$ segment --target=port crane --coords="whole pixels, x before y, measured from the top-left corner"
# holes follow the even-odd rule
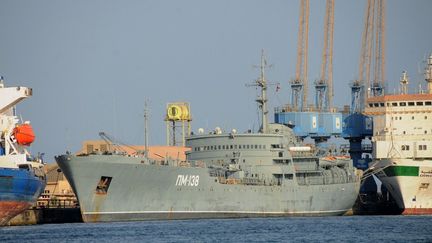
[[[384,95],[385,77],[385,16],[386,4],[385,0],[367,0],[364,18],[364,28],[362,34],[362,38],[358,71],[359,71],[357,79],[352,82],[351,87],[351,102],[350,113],[344,119],[343,137],[349,140],[350,144],[350,154],[356,167],[365,170],[368,166],[368,160],[362,159],[363,153],[371,153],[371,147],[366,145],[362,145],[362,141],[366,138],[372,136],[372,118],[364,115],[363,114],[368,97]]]
[[[333,53],[334,19],[334,0],[326,0],[326,10],[324,22],[324,43],[323,47],[321,68],[320,77],[315,83],[316,96],[315,101],[315,106],[318,111],[331,111],[333,104]]]
[[[299,29],[298,34],[297,53],[296,74],[294,79],[290,81],[292,93],[291,100],[291,105],[287,105],[275,108],[275,122],[285,124],[292,126],[295,134],[302,139],[308,137],[314,139],[317,146],[322,146],[332,136],[339,136],[342,132],[342,114],[335,111],[333,107],[333,44],[334,22],[334,0],[326,0],[326,8],[324,24],[324,40],[320,78],[315,83],[316,95],[315,102],[315,106],[308,106],[308,39],[309,17],[309,0],[300,0]]]
[[[297,111],[305,111],[307,105],[308,87],[308,45],[309,23],[309,0],[301,0],[300,5],[299,24],[297,46],[297,57],[295,78],[291,80],[292,100],[292,110]]]

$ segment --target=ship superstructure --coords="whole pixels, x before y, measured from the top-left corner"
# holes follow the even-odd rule
[[[401,94],[372,97],[367,100],[366,114],[373,117],[373,155],[375,164],[370,168],[382,181],[392,195],[403,214],[432,214],[432,84],[432,54],[428,59],[426,70],[427,91],[414,94],[408,94],[408,79],[405,71],[401,79]]]
[[[12,218],[31,206],[35,201],[45,187],[45,176],[42,168],[43,164],[38,159],[33,159],[26,149],[34,140],[34,134],[29,122],[20,123],[15,113],[15,105],[22,100],[32,95],[32,89],[25,87],[5,87],[2,79],[0,76],[0,225],[4,225]]]
[[[240,217],[342,215],[352,207],[358,194],[360,179],[350,157],[328,153],[318,156],[318,152],[314,147],[302,144],[288,125],[267,123],[266,94],[267,82],[264,77],[263,66],[266,60],[262,59],[261,75],[254,84],[262,90],[257,100],[262,116],[262,125],[257,133],[250,131],[240,133],[233,129],[229,133],[217,128],[209,132],[199,129],[198,133],[190,136],[186,140],[186,144],[191,150],[186,153],[186,161],[165,158],[161,160],[152,160],[143,155],[130,156],[111,153],[100,154],[62,155],[55,158],[74,190],[80,203],[81,211],[85,222],[142,220],[155,219],[225,218]]]

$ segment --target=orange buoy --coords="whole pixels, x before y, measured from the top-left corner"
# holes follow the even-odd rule
[[[13,133],[18,144],[28,146],[35,140],[35,136],[32,128],[30,124],[22,124],[16,126]]]

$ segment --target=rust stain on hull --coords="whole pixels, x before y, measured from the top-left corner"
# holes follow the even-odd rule
[[[31,204],[27,202],[7,201],[1,201],[0,204],[0,226],[7,224],[12,218],[21,213],[31,206]]]

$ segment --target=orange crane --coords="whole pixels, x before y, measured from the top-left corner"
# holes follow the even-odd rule
[[[383,95],[385,80],[385,14],[386,4],[385,0],[368,0],[367,3],[364,19],[364,27],[362,35],[362,41],[359,64],[359,74],[358,79],[354,81],[353,86],[353,91],[352,112],[362,112],[366,103],[367,98],[371,96],[376,96]],[[373,63],[373,77],[371,77],[371,69]],[[357,91],[353,92],[355,88]]]
[[[373,82],[371,87],[372,91],[372,96],[379,96],[384,94],[385,76],[385,0],[374,0],[376,7],[376,15],[377,17],[375,23],[375,56],[374,75]]]
[[[333,104],[333,47],[334,25],[334,0],[326,0],[326,10],[324,22],[324,41],[321,66],[320,79],[315,82],[316,94],[316,108],[320,111],[331,111]]]
[[[309,0],[300,0],[300,6],[299,25],[297,45],[297,58],[295,79],[291,81],[292,97],[292,107],[294,111],[305,111],[307,104],[308,77],[308,41],[309,19]]]

